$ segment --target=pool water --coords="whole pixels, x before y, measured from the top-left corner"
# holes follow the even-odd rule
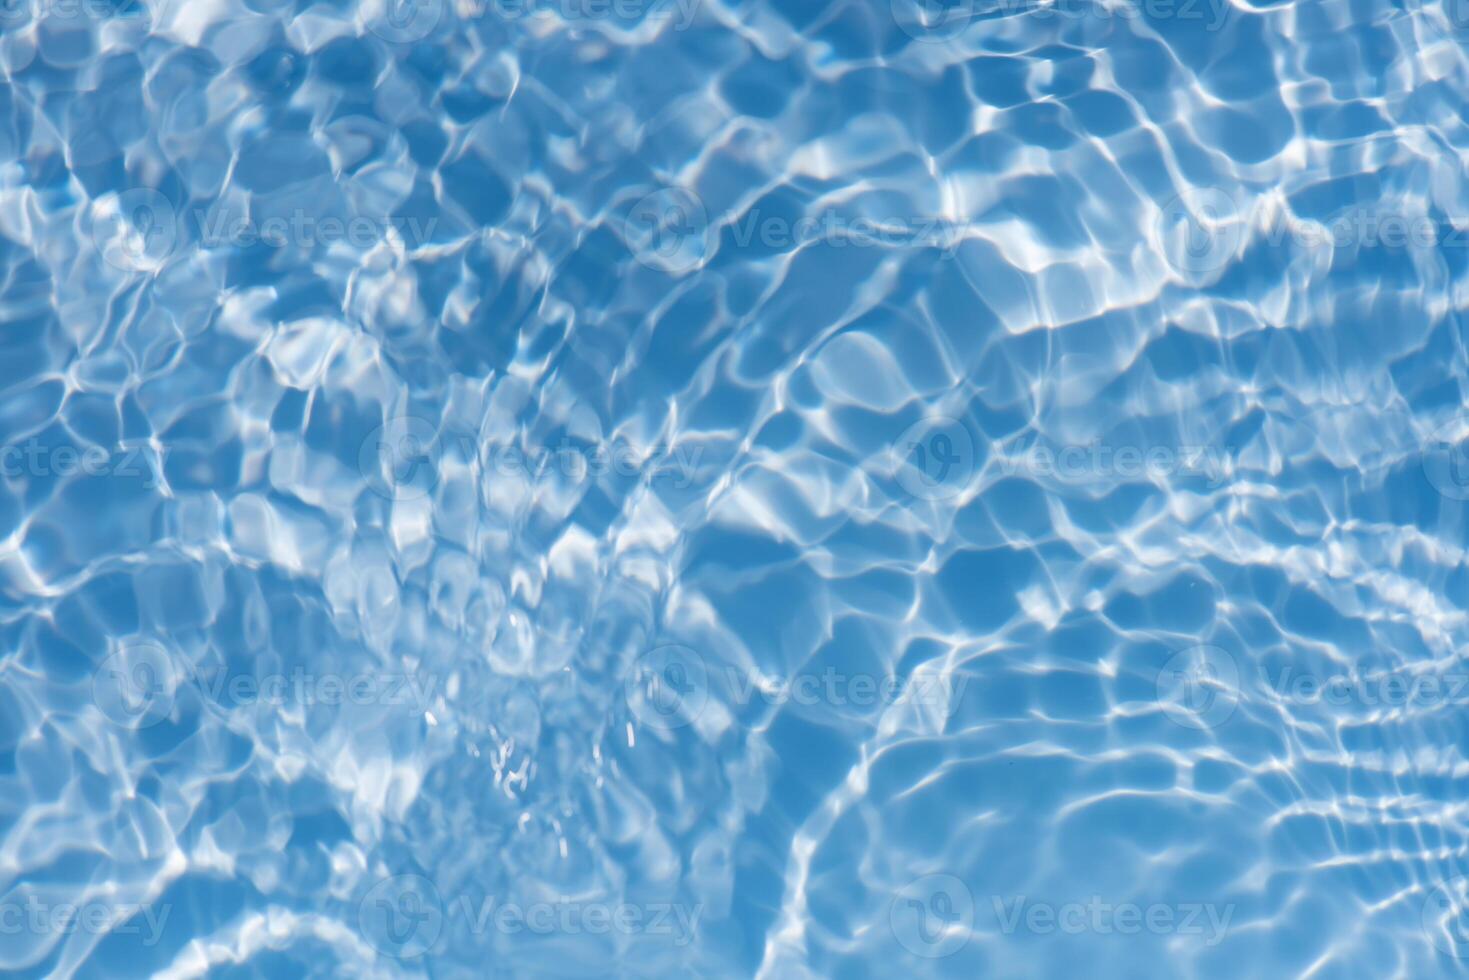
[[[18,977],[1428,977],[1460,975],[1469,957],[1469,614],[1469,276],[1469,15],[1460,0],[360,0],[9,0],[0,11],[0,974]]]

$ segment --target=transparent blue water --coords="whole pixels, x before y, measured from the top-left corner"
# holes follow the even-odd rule
[[[0,974],[19,977],[1426,977],[1460,975],[1469,954],[1466,596],[1469,17],[1459,0],[911,2],[907,0],[363,0],[9,0],[0,10]]]

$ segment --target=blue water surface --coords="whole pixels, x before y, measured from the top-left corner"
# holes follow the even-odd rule
[[[1469,275],[1469,7],[1445,0],[5,0],[0,20],[0,975],[11,977],[1427,978],[1469,970],[1469,571]]]

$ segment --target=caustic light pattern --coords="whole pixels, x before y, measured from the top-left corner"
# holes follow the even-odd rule
[[[13,977],[1430,977],[1458,975],[1469,961],[1468,573],[1469,17],[1461,0],[210,0],[7,0],[0,14],[0,970]]]

